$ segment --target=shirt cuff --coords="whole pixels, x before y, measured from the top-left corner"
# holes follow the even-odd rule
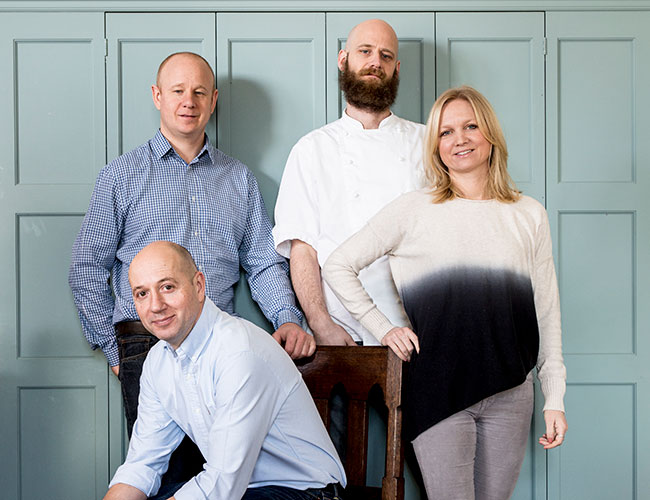
[[[208,498],[198,484],[195,477],[193,478],[185,484],[177,491],[173,495],[176,500],[197,500],[204,499]]]
[[[118,346],[115,338],[113,338],[109,345],[102,347],[102,350],[107,359],[108,362],[111,367],[120,365]]]
[[[154,470],[144,464],[126,463],[119,467],[109,485],[109,488],[116,484],[121,483],[137,488],[149,497],[156,493],[160,487],[161,479],[159,475]]]
[[[288,259],[289,259],[293,240],[300,240],[308,244],[313,248],[316,249],[316,238],[312,235],[297,229],[285,228],[277,225],[273,228],[272,232],[277,253]]]
[[[298,310],[286,309],[281,311],[280,311],[277,317],[276,322],[275,329],[286,323],[294,323],[301,327],[303,318],[301,313]]]

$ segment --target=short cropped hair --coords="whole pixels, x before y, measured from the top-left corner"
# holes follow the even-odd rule
[[[434,203],[440,203],[463,195],[453,184],[447,167],[442,161],[439,150],[441,117],[444,106],[455,99],[463,99],[470,104],[476,117],[478,129],[492,146],[492,150],[489,159],[488,179],[485,194],[490,198],[503,202],[515,202],[520,198],[520,194],[507,170],[507,164],[508,154],[505,140],[501,127],[494,111],[488,100],[477,90],[467,85],[449,89],[442,93],[435,102],[430,112],[426,125],[424,151],[425,174],[431,186]]]

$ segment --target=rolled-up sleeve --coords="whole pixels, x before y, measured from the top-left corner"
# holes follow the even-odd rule
[[[141,387],[138,405],[138,417],[134,426],[125,463],[119,467],[109,486],[120,483],[128,484],[142,491],[148,496],[154,495],[159,489],[162,476],[167,469],[170,455],[179,445],[185,434],[164,409],[156,394],[152,380],[155,375],[153,370],[146,359],[140,383]]]
[[[275,207],[275,220],[276,224],[272,231],[276,250],[285,257],[290,257],[292,239],[298,239],[316,248],[320,228],[317,208],[319,204],[318,191],[314,186],[315,181],[312,170],[315,152],[311,146],[311,141],[303,137],[292,149],[286,163],[281,182]]]

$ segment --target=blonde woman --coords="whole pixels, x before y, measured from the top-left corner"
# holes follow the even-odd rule
[[[532,369],[536,366],[544,398],[545,433],[538,442],[547,449],[562,445],[567,429],[563,401],[566,373],[562,356],[559,300],[547,214],[537,201],[518,192],[507,171],[507,149],[501,128],[489,102],[475,89],[465,86],[445,91],[433,105],[426,127],[425,159],[430,187],[403,195],[379,212],[364,228],[341,245],[327,260],[322,274],[347,309],[384,344],[409,364],[409,381],[405,391],[405,430],[414,447],[430,500],[508,499],[512,493],[523,461],[533,408]],[[394,327],[372,302],[357,277],[359,271],[382,255],[388,255],[393,276],[412,327]]]

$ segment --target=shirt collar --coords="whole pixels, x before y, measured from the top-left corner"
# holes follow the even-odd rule
[[[158,159],[162,159],[167,154],[171,151],[174,151],[173,147],[159,129],[151,141],[151,146]],[[204,145],[197,155],[197,158],[201,157],[206,150],[213,164],[215,160],[214,155],[214,149],[211,144],[207,135],[204,135],[205,139]]]
[[[207,295],[199,318],[190,332],[175,352],[179,358],[189,357],[195,364],[209,341],[212,334],[214,324],[220,311]],[[173,352],[173,348],[166,342],[166,348]]]
[[[341,121],[346,128],[357,131],[360,130],[365,130],[361,122],[349,116],[344,109],[341,117]],[[389,115],[380,122],[378,129],[382,129],[389,130],[397,126],[399,121],[397,117],[391,111]]]

